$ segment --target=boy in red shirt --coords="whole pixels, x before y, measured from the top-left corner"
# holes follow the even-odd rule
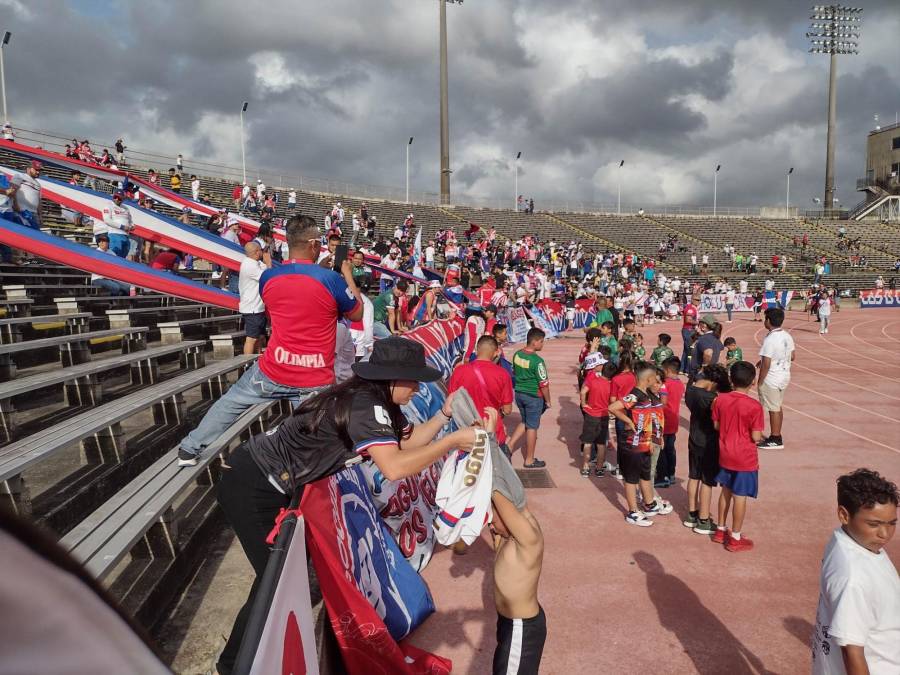
[[[681,363],[678,357],[672,356],[665,360],[662,365],[665,375],[665,380],[661,390],[661,395],[664,405],[664,413],[663,446],[658,463],[656,473],[659,477],[654,486],[658,488],[667,488],[675,484],[676,452],[676,435],[679,427],[680,407],[685,391],[685,385],[679,378],[679,372]]]
[[[495,408],[503,417],[511,412],[514,398],[512,378],[506,369],[494,362],[500,354],[499,342],[492,336],[483,334],[478,340],[476,345],[475,360],[460,365],[453,371],[448,384],[448,395],[463,386],[471,397],[480,415],[485,415],[485,408]],[[506,442],[506,431],[502,422],[497,423],[496,432],[497,442],[508,456],[510,455]]]
[[[760,403],[747,395],[756,378],[755,366],[745,361],[739,361],[730,367],[730,376],[734,392],[719,394],[713,404],[712,417],[714,427],[719,433],[719,462],[720,470],[716,480],[722,488],[719,500],[719,523],[712,539],[716,543],[724,543],[727,550],[734,552],[747,551],[753,548],[752,541],[742,536],[741,532],[746,513],[748,497],[756,498],[758,491],[758,458],[757,443],[761,441],[765,423],[763,408]],[[733,504],[732,530],[726,530],[727,515]]]
[[[584,377],[580,392],[581,407],[584,414],[583,429],[580,438],[583,462],[580,474],[585,477],[590,477],[591,447],[603,448],[604,452],[603,462],[598,458],[597,476],[603,476],[605,472],[604,467],[609,424],[609,415],[608,411],[611,383],[608,376],[615,369],[606,370],[607,360],[598,352],[590,352],[584,360]],[[605,371],[608,377],[602,376]]]

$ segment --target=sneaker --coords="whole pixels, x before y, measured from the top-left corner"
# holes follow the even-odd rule
[[[594,472],[595,476],[600,477],[601,477],[605,476],[606,472],[605,468],[601,466],[602,467],[597,467]]]
[[[580,470],[580,475],[583,477],[588,477],[591,475],[591,471],[590,467],[585,467]]]
[[[216,280],[220,279],[222,275],[221,274],[220,272],[213,272],[211,276],[211,279]]]
[[[685,527],[692,528],[696,527],[699,521],[698,517],[688,514],[688,516],[683,520],[683,524]]]
[[[720,529],[716,528],[715,532],[712,538],[713,543],[720,544],[727,544],[730,539],[730,534],[727,529],[725,530]]]
[[[653,521],[640,512],[630,512],[625,517],[626,523],[641,527],[648,527],[653,525]]]
[[[177,463],[179,467],[196,466],[198,463],[198,456],[179,447],[178,454],[178,461]]]
[[[673,510],[671,503],[661,499],[656,499],[652,506],[644,505],[642,509],[643,514],[648,516],[663,515],[670,514]]]
[[[743,536],[739,541],[730,537],[729,538],[725,545],[727,551],[734,552],[750,551],[754,546],[753,541]]]
[[[617,467],[610,472],[610,476],[611,476],[620,481],[624,481],[624,476],[618,467]]]
[[[671,487],[671,481],[667,478],[662,478],[654,483],[654,488],[666,488]]]
[[[524,464],[523,467],[529,469],[542,468],[546,466],[546,462],[542,460],[536,458],[529,464]]]
[[[779,438],[775,437],[770,437],[763,440],[757,445],[758,449],[765,450],[777,450],[784,449],[783,441]]]
[[[694,532],[699,534],[710,535],[714,534],[717,530],[715,523],[713,522],[711,518],[705,519],[699,519],[698,517],[696,525],[692,528]]]

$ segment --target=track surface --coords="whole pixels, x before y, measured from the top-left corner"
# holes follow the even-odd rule
[[[529,506],[542,525],[546,549],[539,597],[549,619],[541,673],[782,673],[788,675],[809,671],[809,640],[815,615],[821,554],[832,530],[836,526],[835,479],[841,474],[864,465],[900,482],[900,310],[846,308],[836,313],[828,336],[818,335],[818,325],[799,312],[789,312],[785,325],[794,337],[798,352],[785,398],[784,450],[761,452],[760,498],[750,503],[743,532],[757,544],[752,552],[732,554],[680,525],[686,510],[687,440],[688,411],[683,407],[677,440],[679,485],[660,491],[677,509],[648,529],[628,526],[623,521],[624,496],[621,483],[613,478],[581,478],[578,438],[581,428],[574,369],[583,338],[579,330],[546,344],[543,354],[550,371],[554,406],[544,417],[539,435],[537,456],[547,461],[556,489],[528,490]],[[414,635],[411,642],[454,660],[454,673],[490,673],[496,626],[491,573],[492,554],[486,534],[463,557],[439,549],[424,573],[438,610]],[[747,360],[755,361],[766,330],[748,314],[737,314],[722,335],[735,337]],[[675,354],[681,353],[680,323],[668,322],[640,328],[649,354],[660,331],[670,333]],[[895,564],[900,564],[900,536],[887,547]]]

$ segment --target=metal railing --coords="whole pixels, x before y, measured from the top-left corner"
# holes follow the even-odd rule
[[[760,217],[762,209],[758,207],[716,207],[714,215],[712,206],[632,204],[619,206],[615,203],[574,200],[537,200],[536,211],[612,215],[636,215],[642,212],[649,216],[702,217]],[[247,167],[248,183],[260,178],[267,186],[287,189],[294,188],[303,191],[370,200],[381,200],[402,203],[406,202],[406,188],[356,183],[340,180],[314,177],[283,171]],[[485,197],[460,193],[452,194],[452,204],[447,204],[438,193],[409,191],[409,203],[432,206],[484,208],[513,211],[516,207],[509,198]],[[238,184],[242,182],[242,168],[185,157],[183,161],[183,172],[229,181]],[[56,132],[14,127],[17,141],[62,153],[64,146],[73,139]],[[164,173],[176,165],[176,156],[128,147],[125,152],[126,163],[147,169],[151,168]],[[114,142],[90,140],[92,147],[98,155],[106,147],[114,157]]]

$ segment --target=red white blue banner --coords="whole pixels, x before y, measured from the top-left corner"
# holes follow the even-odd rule
[[[584,328],[590,325],[597,317],[597,310],[595,301],[592,299],[583,298],[575,300],[574,315],[572,324],[572,328]]]
[[[403,556],[381,520],[359,467],[352,467],[306,486],[300,506],[306,520],[309,549],[345,667],[349,673],[375,673],[437,675],[450,672],[452,662],[401,641],[434,610],[432,599],[424,582]],[[294,574],[306,574],[302,567]]]
[[[449,319],[434,320],[405,333],[404,337],[420,342],[424,346],[428,363],[442,372],[444,378],[449,378],[454,366],[461,357],[463,346],[465,321],[460,317],[454,317]]]
[[[146,265],[128,261],[81,244],[76,243],[4,220],[0,224],[0,242],[13,248],[25,250],[46,259],[87,272],[93,273],[131,285],[198,302],[207,303],[234,310],[238,309],[239,299],[237,295],[166,272],[155,270]]]
[[[887,289],[874,289],[870,290],[861,290],[859,296],[860,308],[900,308],[900,291]]]

